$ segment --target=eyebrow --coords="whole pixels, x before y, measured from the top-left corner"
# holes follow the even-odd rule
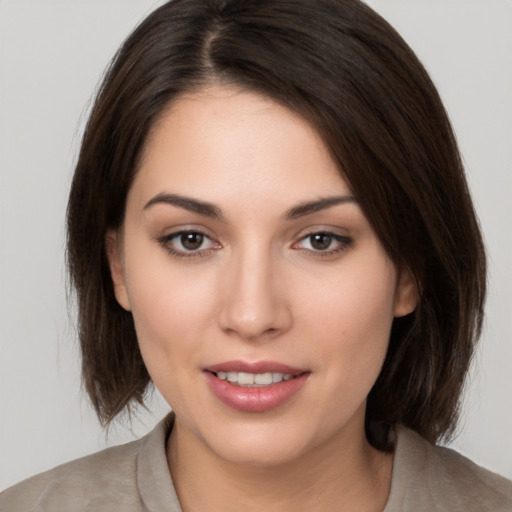
[[[353,203],[358,203],[354,196],[348,195],[344,195],[342,196],[337,196],[321,198],[317,200],[306,202],[290,209],[285,215],[285,219],[291,220],[312,214],[317,212],[340,204]]]
[[[167,204],[177,206],[184,209],[207,217],[219,219],[223,217],[221,210],[213,204],[188,197],[183,196],[176,194],[161,193],[149,200],[144,207],[143,211],[157,204]]]
[[[220,209],[211,203],[176,194],[160,193],[148,201],[142,210],[144,211],[157,204],[167,204],[179,207],[197,214],[216,219],[222,219],[223,215]],[[340,204],[353,203],[357,203],[355,196],[346,195],[341,196],[335,196],[322,198],[312,201],[302,203],[290,209],[284,214],[284,218],[288,220],[297,219]]]

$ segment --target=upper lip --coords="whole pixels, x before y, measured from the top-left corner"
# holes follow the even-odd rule
[[[301,374],[307,372],[306,370],[290,366],[279,362],[268,360],[257,361],[253,362],[240,360],[232,360],[208,366],[204,368],[204,371],[215,373],[222,372],[241,372],[257,374],[272,373],[279,373],[295,375]]]

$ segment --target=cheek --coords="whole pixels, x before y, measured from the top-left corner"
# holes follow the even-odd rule
[[[171,265],[165,252],[153,250],[132,252],[132,259],[126,262],[127,288],[140,348],[147,367],[153,379],[157,377],[152,373],[163,371],[171,365],[180,368],[180,360],[193,351],[200,339],[199,332],[205,328],[205,323],[211,322],[212,297],[216,295],[211,293],[212,283],[205,274],[200,280],[197,271],[181,268],[175,264]]]
[[[188,280],[179,275],[154,275],[139,279],[135,278],[131,281],[129,292],[132,299],[132,310],[137,336],[142,357],[149,374],[155,386],[173,409],[186,410],[187,396],[193,393],[194,372],[197,368],[196,359],[200,352],[201,334],[209,306],[201,297],[205,298],[205,283],[198,283],[192,279]]]
[[[361,264],[348,266],[332,278],[327,286],[322,282],[322,287],[309,294],[311,300],[303,302],[303,307],[310,312],[310,318],[317,318],[314,324],[317,329],[324,330],[333,330],[346,337],[358,342],[363,342],[364,338],[387,337],[394,315],[394,309],[396,278],[394,267],[386,261],[378,261],[373,264]],[[309,289],[313,291],[314,283],[310,283]]]
[[[343,386],[367,388],[372,386],[379,373],[387,351],[390,331],[394,316],[396,273],[392,264],[382,258],[374,261],[347,266],[347,272],[340,272],[337,277],[321,290],[315,290],[309,303],[304,302],[302,316],[309,319],[304,328],[309,330],[309,337],[318,341],[313,346],[313,350],[330,370],[327,375],[334,382],[343,382]]]
[[[134,286],[131,291],[132,301],[132,309],[140,345],[162,346],[159,348],[173,350],[177,345],[188,346],[195,338],[194,334],[200,330],[204,321],[204,310],[208,308],[207,301],[199,298],[204,295],[204,285],[189,285],[183,288],[178,279],[165,284],[161,282],[153,283],[147,281],[138,286]]]

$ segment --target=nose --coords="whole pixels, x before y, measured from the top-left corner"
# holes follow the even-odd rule
[[[272,339],[287,331],[292,326],[292,315],[287,298],[286,287],[283,281],[283,276],[279,269],[279,263],[273,260],[271,256],[255,249],[233,257],[229,263],[229,268],[222,274],[222,297],[221,308],[219,312],[219,325],[222,330],[241,339],[249,341]]]

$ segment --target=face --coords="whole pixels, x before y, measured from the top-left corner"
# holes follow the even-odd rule
[[[154,128],[148,140],[142,164],[127,198],[125,221],[119,233],[109,233],[107,245],[117,299],[124,308],[132,312],[142,356],[156,386],[176,413],[176,428],[185,438],[224,460],[248,464],[276,464],[294,460],[330,443],[364,438],[365,400],[379,373],[385,356],[393,317],[410,313],[415,307],[414,288],[408,273],[399,273],[386,254],[321,139],[304,120],[286,108],[253,92],[214,87],[176,99]]]

